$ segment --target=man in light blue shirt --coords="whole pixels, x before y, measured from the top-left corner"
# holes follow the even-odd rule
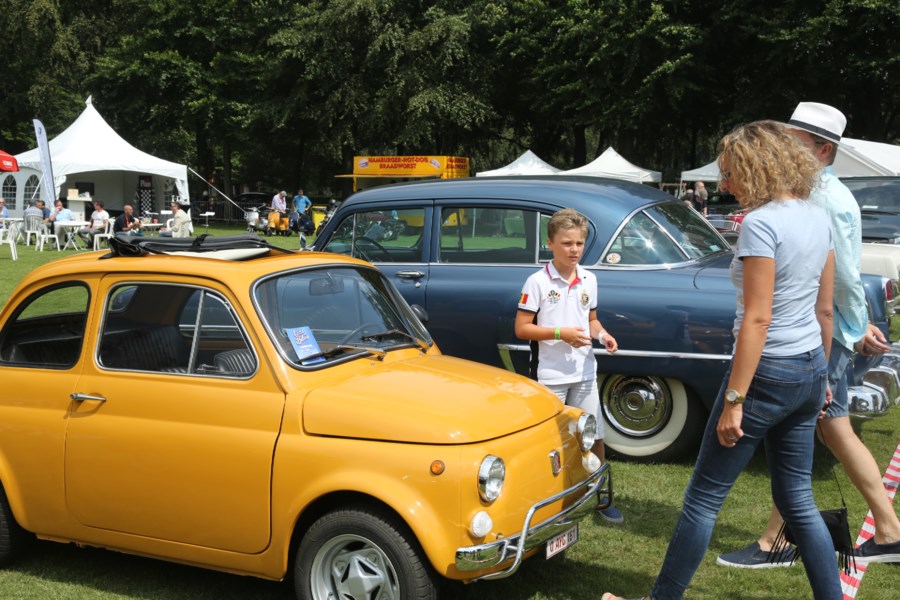
[[[304,194],[303,188],[299,188],[296,194],[293,199],[293,204],[295,211],[302,214],[307,212],[307,211],[312,204],[311,200]]]
[[[48,221],[53,223],[62,222],[69,222],[74,221],[74,215],[71,210],[65,207],[63,201],[57,198],[54,209],[49,216]]]
[[[864,354],[884,353],[889,349],[882,333],[869,323],[865,296],[860,274],[861,250],[861,217],[858,204],[849,190],[834,174],[832,167],[846,123],[846,117],[834,107],[818,103],[800,102],[787,124],[793,134],[807,146],[823,167],[819,181],[808,200],[826,211],[831,223],[835,257],[833,335],[828,370],[831,401],[820,424],[820,437],[840,462],[851,480],[866,500],[875,521],[875,535],[856,550],[856,556],[870,562],[900,562],[900,522],[883,487],[881,472],[871,453],[858,437],[850,424],[848,391],[854,349]],[[788,566],[792,563],[790,551],[780,548],[771,553],[783,521],[777,509],[773,507],[769,524],[760,539],[744,549],[718,556],[718,565],[746,568],[760,568]]]

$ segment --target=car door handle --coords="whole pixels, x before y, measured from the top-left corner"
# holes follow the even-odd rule
[[[425,276],[425,272],[412,270],[413,271],[399,271],[396,273],[397,277],[404,279],[419,279]]]
[[[79,402],[87,400],[101,402],[105,402],[108,400],[104,397],[78,393],[72,393],[70,397],[74,401]]]

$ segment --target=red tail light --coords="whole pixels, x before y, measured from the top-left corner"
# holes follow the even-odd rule
[[[892,301],[894,298],[894,290],[893,283],[890,279],[885,282],[885,297],[887,301]]]

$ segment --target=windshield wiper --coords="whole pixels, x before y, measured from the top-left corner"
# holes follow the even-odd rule
[[[362,336],[360,340],[376,340],[394,336],[399,336],[407,338],[415,343],[422,352],[426,352],[430,346],[418,337],[412,335],[405,331],[397,329],[386,330],[386,331],[369,334]]]
[[[374,356],[379,360],[383,360],[386,354],[384,350],[371,347],[342,344],[328,350],[316,353],[303,357],[300,361],[300,365],[309,365],[311,361],[316,361],[316,359],[327,359],[349,350],[353,350],[366,352]]]
[[[860,213],[867,214],[886,214],[895,215],[900,214],[900,209],[871,208],[863,208]]]

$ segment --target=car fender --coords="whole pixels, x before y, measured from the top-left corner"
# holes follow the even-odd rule
[[[361,457],[364,462],[359,468],[338,470],[307,481],[301,489],[294,489],[294,494],[286,498],[276,491],[273,495],[273,502],[287,504],[282,511],[274,504],[275,513],[292,514],[294,525],[285,530],[292,531],[304,517],[308,509],[323,500],[351,497],[354,502],[365,502],[364,498],[371,498],[373,502],[388,506],[405,522],[435,569],[445,575],[452,566],[455,551],[460,545],[458,477],[448,474],[444,479],[447,485],[441,486],[432,493],[423,495],[421,487],[422,478],[415,476],[396,478],[365,468],[369,461]],[[331,509],[339,509],[344,503],[336,503]],[[287,566],[288,555],[285,551],[284,559]],[[439,478],[428,474],[433,481]],[[273,542],[280,536],[273,534]]]

